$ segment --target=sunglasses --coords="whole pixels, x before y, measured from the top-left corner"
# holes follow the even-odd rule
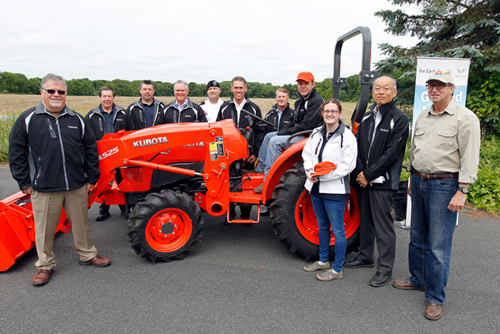
[[[51,95],[56,93],[56,92],[60,95],[65,95],[66,93],[66,91],[62,90],[46,89],[42,88],[42,90],[44,90],[50,94],[51,94]]]

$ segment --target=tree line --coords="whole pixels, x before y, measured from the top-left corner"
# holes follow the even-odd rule
[[[119,79],[115,79],[111,81],[105,80],[92,80],[85,78],[67,80],[68,90],[68,95],[79,96],[97,96],[101,86],[109,86],[113,88],[118,96],[140,96],[139,91],[140,84],[143,80],[137,80],[131,81]],[[0,93],[9,94],[39,94],[40,90],[41,78],[27,78],[24,74],[5,72],[0,72]],[[297,98],[297,84],[287,84],[280,86],[269,83],[247,82],[247,91],[249,98],[274,98],[276,90],[281,87],[288,89],[292,99]],[[344,102],[349,101],[354,101],[358,100],[360,87],[358,75],[353,75],[347,78],[347,85],[341,89],[340,100]],[[157,81],[153,81],[155,89],[156,96],[173,96],[173,83]],[[327,99],[332,97],[332,93],[331,78],[328,78],[316,83],[316,89],[323,98]],[[188,85],[190,96],[207,96],[206,91],[206,84],[202,84],[191,82]],[[221,88],[221,97],[231,97],[230,81],[220,82]]]

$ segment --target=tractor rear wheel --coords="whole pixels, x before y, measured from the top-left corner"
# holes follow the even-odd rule
[[[154,263],[161,261],[168,262],[174,259],[183,259],[188,251],[193,249],[201,239],[204,222],[201,210],[196,202],[193,201],[186,193],[176,192],[169,190],[162,190],[161,193],[151,193],[147,195],[144,201],[137,204],[132,213],[129,220],[129,228],[128,233],[132,246],[136,253]]]
[[[273,218],[272,226],[276,234],[291,252],[304,258],[308,261],[312,259],[318,259],[319,253],[318,227],[317,222],[309,192],[304,187],[306,177],[302,163],[303,162],[299,162],[291,169],[285,172],[274,191],[274,195],[275,201],[271,204],[270,208]],[[351,186],[351,193],[348,197],[344,215],[344,221],[347,243],[346,254],[357,250],[359,246],[358,230],[360,218],[360,214],[355,190]],[[335,240],[333,235],[331,235],[330,246],[330,259],[334,259],[335,253]]]

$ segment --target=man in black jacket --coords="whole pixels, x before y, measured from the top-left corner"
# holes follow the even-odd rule
[[[391,280],[395,256],[396,237],[391,213],[394,195],[398,188],[406,143],[409,133],[409,122],[407,116],[395,106],[393,99],[397,94],[396,79],[385,76],[377,79],[374,83],[372,92],[375,104],[364,117],[356,134],[358,145],[357,165],[352,175],[359,185],[358,198],[361,214],[359,230],[360,240],[360,250],[355,258],[343,264],[347,268],[374,267],[374,246],[376,240],[379,257],[377,263],[377,272],[369,282],[371,286],[378,287],[383,286]]]
[[[232,79],[231,88],[233,95],[230,100],[223,103],[217,117],[217,121],[225,119],[232,119],[234,123],[243,135],[246,135],[248,131],[253,131],[253,135],[249,136],[251,148],[250,155],[244,168],[251,169],[256,161],[261,143],[265,134],[263,129],[259,125],[256,119],[242,111],[243,109],[261,118],[262,114],[260,108],[254,103],[250,101],[245,95],[247,88],[245,77],[237,76]],[[252,205],[244,204],[240,204],[241,215],[241,219],[249,219]],[[234,205],[230,205],[230,211],[229,220],[233,220],[235,217]]]
[[[53,250],[53,240],[63,207],[72,226],[75,248],[80,257],[80,265],[107,266],[111,263],[110,259],[99,256],[89,234],[88,217],[88,193],[97,181],[100,175],[96,142],[90,131],[86,130],[84,118],[65,105],[67,86],[63,77],[48,73],[41,81],[41,91],[42,99],[38,105],[23,112],[16,121],[11,131],[9,139],[9,160],[11,172],[23,193],[31,196],[35,228],[38,259],[36,265],[38,269],[31,283],[36,286],[44,285],[49,281],[52,269],[56,266]]]
[[[207,122],[205,113],[201,107],[193,102],[187,97],[189,93],[188,85],[185,81],[179,80],[174,83],[174,93],[176,100],[166,106],[165,110],[163,111],[163,115],[165,123],[199,122]]]
[[[298,90],[298,98],[295,102],[295,114],[291,122],[278,131],[277,135],[270,139],[266,154],[261,154],[263,160],[264,174],[267,175],[271,167],[285,148],[286,142],[291,135],[304,131],[312,130],[322,124],[323,120],[319,110],[324,100],[315,89],[315,80],[313,74],[309,72],[300,72],[296,79]],[[290,141],[290,145],[295,143],[306,137],[301,135],[294,138]],[[254,192],[262,194],[264,183],[255,188]]]
[[[291,124],[294,114],[294,110],[289,105],[290,92],[285,88],[278,88],[275,94],[276,104],[272,106],[272,108],[266,115],[264,119],[275,125],[273,127],[264,123],[258,125],[264,128],[266,134],[259,150],[259,162],[255,170],[256,172],[260,173],[264,172],[266,153],[267,155],[267,149],[269,142],[278,132],[278,131]]]
[[[163,102],[154,99],[154,87],[152,82],[148,80],[145,80],[141,83],[139,91],[142,97],[138,101],[130,105],[127,109],[127,120],[129,123],[128,128],[131,130],[137,130],[161,124],[164,124],[163,111],[166,108]]]
[[[104,134],[113,133],[123,129],[128,131],[127,125],[129,124],[127,121],[125,109],[115,104],[114,102],[116,94],[112,87],[104,86],[99,89],[99,95],[101,102],[99,106],[87,113],[85,120],[88,127],[91,131],[97,141],[102,139]],[[110,217],[109,208],[111,207],[103,202],[99,208],[99,214],[96,218],[96,221],[104,221]],[[126,217],[125,208],[124,206],[119,206],[122,212],[122,216]],[[118,169],[116,174],[117,180],[121,179],[121,175]]]

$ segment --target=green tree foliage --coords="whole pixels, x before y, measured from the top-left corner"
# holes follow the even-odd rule
[[[486,95],[477,93],[481,88],[485,79],[500,71],[500,0],[388,0],[395,5],[412,5],[418,8],[419,12],[415,14],[409,14],[401,10],[384,10],[376,12],[375,16],[379,16],[388,27],[384,30],[397,36],[412,35],[420,40],[414,47],[404,48],[386,43],[380,45],[382,52],[389,57],[377,63],[376,68],[381,75],[389,75],[397,78],[399,82],[398,103],[413,103],[414,90],[410,84],[415,81],[416,62],[417,56],[435,56],[465,58],[471,58],[471,67],[469,84],[468,105],[471,109],[478,103],[478,98],[483,103],[488,103]],[[490,113],[488,117],[498,119],[500,112],[497,107],[496,112]],[[487,131],[495,131],[489,127]],[[475,95],[477,99],[469,98]]]
[[[31,93],[29,90],[28,80],[24,74],[17,73],[1,72],[2,85],[4,93],[13,93],[15,94],[24,93],[28,94]]]
[[[467,103],[470,108],[475,111],[476,115],[481,119],[481,124],[485,133],[489,135],[500,134],[500,119],[499,115],[500,105],[500,72],[494,72],[485,79],[487,80],[482,80],[480,88],[469,93]]]
[[[68,93],[72,95],[87,96],[97,95],[96,94],[96,89],[95,89],[93,84],[89,79],[85,78],[86,79],[77,79],[67,80]]]
[[[99,79],[97,80],[90,80],[85,78],[67,80],[68,90],[68,95],[85,96],[94,96],[98,95],[100,87],[107,86],[113,88],[118,96],[140,96],[139,90],[142,80],[137,80],[131,81],[120,79],[115,79],[111,81]],[[0,72],[0,93],[29,94],[39,94],[41,79],[37,78],[27,79],[25,75],[20,73]],[[247,94],[250,98],[274,98],[276,90],[281,87],[270,83],[247,82],[248,89]],[[156,96],[173,96],[173,83],[157,81],[153,81]],[[190,82],[188,85],[190,96],[207,96],[206,87],[206,83],[200,83]],[[230,89],[231,85],[230,81],[220,82],[221,88],[221,97],[230,97],[232,93]],[[297,87],[296,84],[287,84],[282,87],[289,89],[292,99],[296,98]],[[331,80],[327,78],[325,86],[325,94],[331,96]]]

